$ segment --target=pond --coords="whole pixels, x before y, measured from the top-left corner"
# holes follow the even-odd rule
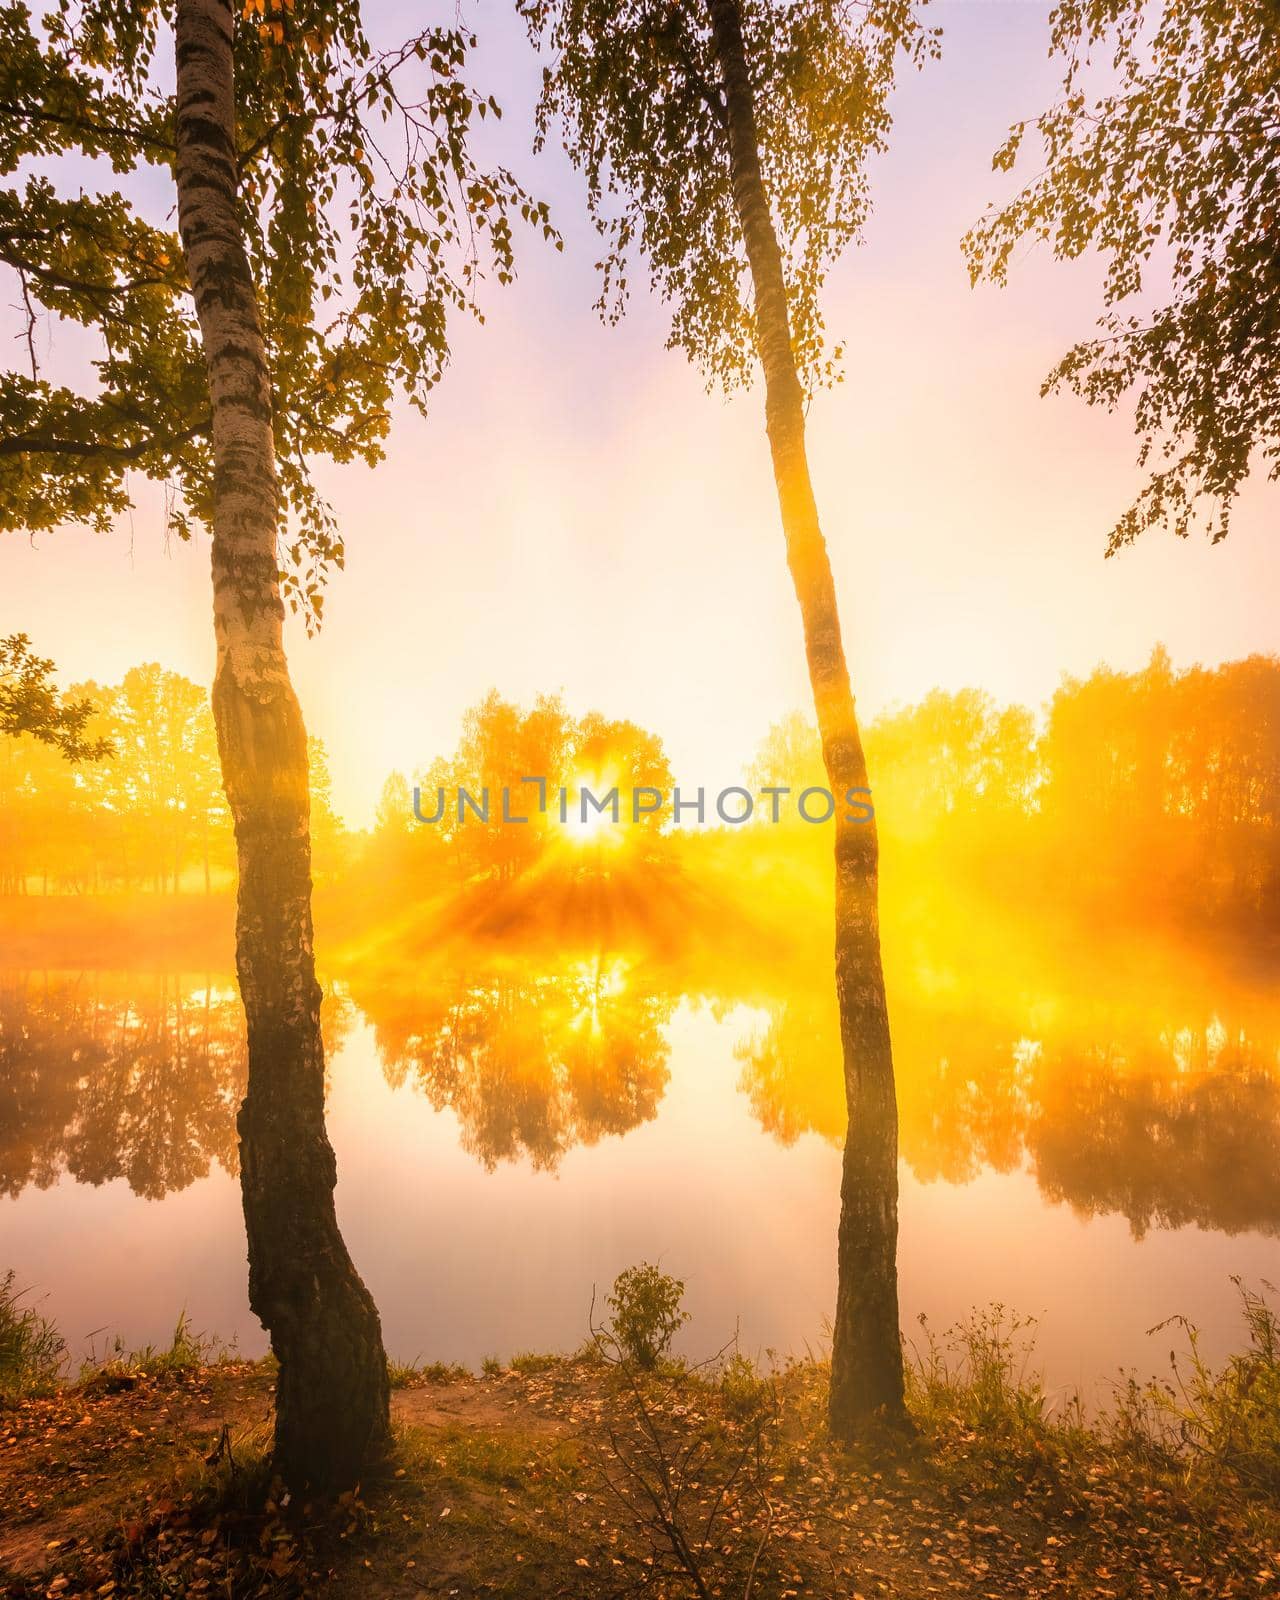
[[[821,1350],[832,1301],[843,1089],[826,985],[732,988],[636,972],[620,954],[538,968],[476,962],[403,977],[358,969],[326,982],[329,1126],[338,1157],[340,1225],[382,1312],[388,1350],[398,1358],[467,1362],[581,1344],[593,1306],[625,1264],[652,1259],[687,1282],[686,1351],[707,1355],[735,1336],[750,1355]],[[1135,994],[1131,973],[1108,996],[1095,983],[1015,985],[984,1007],[927,975],[891,986],[901,1105],[901,1299],[905,1334],[918,1340],[921,1313],[936,1332],[993,1301],[1038,1320],[1034,1360],[1052,1389],[1097,1393],[1122,1368],[1161,1372],[1180,1331],[1147,1332],[1176,1313],[1192,1318],[1215,1360],[1239,1341],[1233,1274],[1255,1285],[1280,1274],[1280,1030],[1271,994],[1167,970]],[[0,1261],[40,1295],[75,1351],[166,1342],[178,1316],[254,1355],[266,1346],[246,1299],[234,1118],[246,1071],[238,1000],[229,974],[101,969],[0,974]]]

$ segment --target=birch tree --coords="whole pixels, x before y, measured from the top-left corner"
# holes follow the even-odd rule
[[[835,795],[869,787],[835,590],[808,466],[805,431],[806,398],[816,385],[836,375],[841,351],[826,352],[820,301],[825,270],[859,234],[870,204],[866,160],[884,147],[890,127],[889,94],[899,62],[921,62],[937,45],[910,0],[873,0],[858,8],[833,0],[705,0],[689,6],[665,0],[522,0],[532,34],[549,46],[538,132],[543,138],[558,121],[570,157],[585,174],[589,204],[605,242],[601,311],[612,319],[622,312],[633,255],[638,252],[672,311],[670,342],[726,388],[764,377],[766,427],[790,573],[798,604],[826,774]],[[848,1118],[843,1164],[830,1402],[832,1433],[849,1439],[873,1417],[897,1421],[904,1413],[897,1288],[897,1109],[878,920],[878,847],[874,823],[855,823],[842,803],[836,821],[834,963]]]
[[[334,1206],[335,1164],[324,1121],[324,1063],[312,931],[307,740],[282,641],[287,602],[318,619],[325,571],[343,560],[342,539],[310,476],[313,458],[379,460],[395,392],[422,408],[447,359],[447,313],[472,306],[481,270],[511,277],[513,213],[549,229],[546,216],[505,170],[483,171],[468,153],[475,120],[498,109],[464,80],[471,36],[451,17],[386,53],[369,46],[357,4],[294,0],[172,0],[143,9],[114,0],[59,1],[37,25],[22,4],[0,10],[0,258],[16,277],[26,314],[26,366],[0,378],[0,526],[28,529],[78,522],[104,530],[131,503],[134,475],[166,484],[171,526],[185,538],[207,528],[211,543],[216,668],[212,698],[224,787],[234,822],[239,872],[236,959],[248,1030],[248,1089],[238,1117],[251,1301],[278,1358],[275,1465],[289,1483],[336,1487],[358,1479],[390,1446],[388,1381],[377,1310],[340,1237]],[[68,322],[92,330],[101,349],[80,388],[46,380],[38,352]],[[168,227],[175,192],[178,235]]]

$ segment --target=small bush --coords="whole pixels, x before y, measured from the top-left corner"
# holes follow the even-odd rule
[[[61,1375],[66,1355],[65,1343],[55,1326],[32,1305],[22,1303],[29,1291],[17,1289],[15,1273],[9,1269],[0,1280],[0,1399],[18,1399],[54,1386]]]
[[[1144,1381],[1130,1375],[1117,1384],[1111,1404],[1098,1415],[1087,1416],[1078,1397],[1053,1407],[1031,1366],[1035,1321],[1009,1314],[1000,1305],[977,1312],[939,1338],[921,1317],[924,1338],[906,1369],[908,1398],[914,1417],[938,1442],[963,1442],[965,1467],[972,1480],[978,1456],[993,1478],[1025,1481],[1029,1472],[1053,1476],[1060,1485],[1079,1480],[1103,1458],[1143,1477],[1178,1482],[1180,1491],[1216,1504],[1229,1493],[1271,1503],[1280,1498],[1280,1312],[1265,1292],[1251,1289],[1235,1278],[1246,1335],[1245,1345],[1216,1369],[1203,1354],[1199,1330],[1184,1316],[1173,1317],[1150,1332],[1176,1328],[1184,1337],[1182,1348],[1169,1351],[1170,1378]]]
[[[682,1281],[664,1273],[655,1265],[642,1263],[626,1269],[617,1277],[607,1302],[612,1314],[605,1331],[615,1341],[623,1358],[646,1370],[652,1370],[668,1351],[676,1333],[690,1319],[681,1307],[685,1286]]]
[[[404,1362],[388,1357],[387,1364],[388,1379],[391,1389],[399,1389],[409,1387],[419,1380],[419,1365],[415,1362]]]
[[[471,1369],[466,1364],[436,1361],[422,1365],[419,1369],[420,1376],[425,1381],[441,1385],[468,1382],[473,1376]]]
[[[1033,1366],[1036,1320],[1010,1313],[999,1304],[973,1313],[938,1338],[922,1316],[919,1320],[924,1333],[924,1347],[914,1346],[906,1370],[907,1401],[913,1419],[933,1442],[938,1460],[975,1488],[1002,1492],[1033,1480],[1054,1485],[1056,1492],[1073,1493],[1079,1486],[1085,1423],[1077,1396],[1052,1405]]]
[[[576,1364],[592,1369],[600,1369],[607,1364],[606,1353],[601,1347],[599,1334],[591,1334],[570,1359]]]
[[[421,1384],[446,1385],[465,1381],[471,1378],[472,1374],[469,1368],[462,1364],[439,1362],[425,1363],[419,1360],[404,1363],[389,1357],[387,1364],[390,1385],[394,1389],[406,1388]]]

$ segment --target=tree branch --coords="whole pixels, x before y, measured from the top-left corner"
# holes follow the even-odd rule
[[[100,457],[123,461],[135,460],[153,450],[172,449],[210,432],[212,420],[205,418],[188,430],[169,436],[149,436],[130,445],[118,445],[107,442],[69,439],[30,433],[14,435],[0,440],[0,458],[25,453],[77,456],[87,458]]]

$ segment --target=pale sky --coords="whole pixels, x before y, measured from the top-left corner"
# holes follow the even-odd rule
[[[665,343],[665,310],[641,293],[618,330],[595,321],[594,237],[583,219],[579,182],[559,158],[528,157],[529,103],[538,72],[509,7],[487,3],[472,19],[494,41],[482,64],[505,109],[501,153],[550,204],[567,241],[563,257],[524,239],[518,284],[488,294],[486,326],[455,325],[454,362],[427,418],[400,416],[382,467],[330,469],[323,476],[347,538],[347,568],[331,580],[321,637],[291,628],[292,663],[309,726],[330,748],[336,801],[354,823],[368,821],[387,772],[419,766],[455,743],[461,712],[493,686],[520,700],[561,689],[572,707],[632,718],[662,735],[682,785],[732,781],[774,720],[809,703],[798,619],[786,569],[757,389],[726,404]],[[1159,532],[1104,563],[1105,535],[1137,485],[1130,426],[1069,398],[1041,401],[1039,379],[1071,342],[1088,333],[1099,306],[1097,264],[1065,268],[1034,252],[1021,261],[1009,290],[969,290],[958,240],[1006,181],[990,174],[990,156],[1010,122],[1049,103],[1059,70],[1047,61],[1047,6],[940,0],[944,58],[901,86],[891,154],[875,167],[876,208],[865,242],[830,279],[827,327],[849,350],[846,383],[812,402],[810,454],[841,601],[847,650],[863,714],[970,684],[1038,706],[1065,672],[1140,665],[1162,640],[1178,665],[1275,650],[1280,547],[1273,536],[1276,489],[1251,487],[1226,544],[1183,543]],[[134,516],[106,539],[75,531],[0,540],[0,635],[20,629],[72,679],[115,680],[132,664],[152,659],[207,683],[214,667],[207,544],[165,544],[159,491],[142,483]],[[371,5],[379,34],[421,27],[421,8]]]

